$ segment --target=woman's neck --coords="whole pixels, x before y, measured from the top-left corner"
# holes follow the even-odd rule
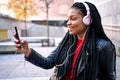
[[[77,38],[80,40],[84,40],[84,35],[77,35]]]
[[[84,40],[86,34],[86,30],[84,33],[81,33],[77,35],[77,38],[81,40]]]

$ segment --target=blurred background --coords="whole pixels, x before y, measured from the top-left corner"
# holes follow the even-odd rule
[[[20,38],[20,39],[28,41],[31,48],[33,48],[44,56],[48,56],[50,52],[55,49],[56,46],[58,45],[65,34],[67,30],[66,23],[67,17],[67,13],[69,9],[74,2],[75,1],[87,1],[91,2],[96,5],[102,18],[102,22],[105,32],[115,45],[117,54],[117,61],[116,65],[117,69],[117,80],[120,80],[120,72],[119,74],[120,68],[119,70],[120,65],[119,60],[120,60],[119,55],[120,57],[120,36],[119,38],[120,32],[120,8],[119,3],[120,5],[120,0],[0,0],[0,80],[38,80],[36,79],[43,80],[48,80],[49,76],[53,73],[53,69],[49,70],[44,70],[35,66],[31,65],[31,64],[26,62],[26,64],[24,67],[24,55],[22,54],[15,54],[15,50],[13,42],[14,38],[13,39],[14,27],[17,26]]]

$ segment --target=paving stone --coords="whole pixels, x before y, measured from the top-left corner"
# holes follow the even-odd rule
[[[49,77],[52,75],[54,67],[53,69],[46,70],[36,66],[24,60],[24,55],[22,54],[0,54],[0,80],[49,80]],[[46,57],[47,56],[51,53],[50,52],[54,50],[56,48],[54,47],[47,48],[45,47],[34,47],[35,50],[41,54]],[[116,67],[117,79],[115,80],[120,80],[120,57],[117,57],[116,62]]]

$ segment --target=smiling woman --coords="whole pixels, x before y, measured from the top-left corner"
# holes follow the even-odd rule
[[[48,57],[44,57],[31,48],[30,49],[27,41],[21,41],[21,43],[19,45],[17,38],[15,36],[17,34],[13,34],[16,39],[14,42],[15,43],[16,51],[20,52],[25,54],[25,59],[35,65],[45,69],[50,69],[54,67],[55,67],[55,70],[53,76],[51,76],[50,80],[116,80],[116,66],[115,68],[116,60],[116,54],[114,45],[111,41],[106,35],[103,29],[103,27],[101,23],[101,17],[95,5],[89,2],[85,2],[83,3],[79,2],[75,2],[72,6],[70,10],[68,12],[68,16],[67,14],[68,20],[67,24],[68,28],[68,31],[63,39],[59,45]],[[21,45],[22,48],[17,48]]]
[[[84,24],[83,21],[83,14],[79,14],[81,13],[78,9],[72,8],[71,8],[68,13],[68,20],[67,24],[69,32],[71,35],[77,35],[78,37],[78,39],[83,39],[84,34],[87,28]]]

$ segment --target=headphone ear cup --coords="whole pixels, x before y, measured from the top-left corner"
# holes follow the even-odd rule
[[[90,25],[90,21],[91,17],[87,15],[88,16],[84,16],[83,19],[83,23],[86,25]]]

